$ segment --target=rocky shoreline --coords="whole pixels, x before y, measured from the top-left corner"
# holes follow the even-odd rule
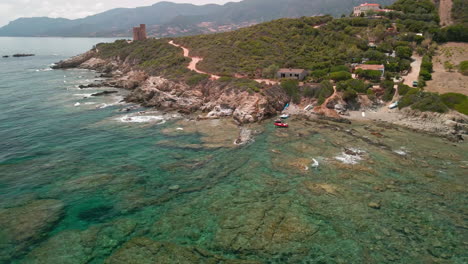
[[[112,87],[130,90],[129,94],[124,101],[138,103],[147,107],[153,107],[165,111],[174,111],[184,114],[199,114],[197,119],[214,119],[232,117],[238,125],[258,122],[278,115],[286,104],[290,101],[289,97],[279,85],[270,85],[259,93],[252,93],[247,91],[229,87],[213,80],[206,80],[196,85],[191,86],[181,81],[173,80],[160,76],[153,76],[138,68],[137,62],[128,60],[123,61],[118,58],[105,59],[99,58],[99,50],[93,49],[83,54],[57,63],[51,68],[60,69],[78,68],[93,70],[99,73],[103,81],[86,85],[80,85],[80,89],[103,87]],[[340,117],[317,113],[312,110],[304,110],[304,107],[312,102],[306,100],[297,105],[293,104],[284,112],[293,115],[302,115],[310,119],[320,119],[343,123],[351,123],[351,121],[376,121],[404,127],[416,131],[444,137],[455,142],[463,141],[468,133],[468,117],[462,114],[454,112],[447,114],[427,113],[406,109],[389,111],[386,106],[377,107],[376,110],[366,111],[362,110],[350,111],[348,115]],[[360,116],[363,111],[367,116]]]
[[[206,80],[194,86],[175,80],[171,80],[162,76],[152,76],[137,67],[136,63],[131,61],[122,61],[117,58],[106,60],[99,58],[95,49],[91,51],[58,63],[51,68],[56,69],[80,68],[98,71],[103,78],[108,78],[102,82],[79,87],[82,89],[100,87],[111,87],[127,89],[131,91],[125,99],[128,102],[138,103],[147,107],[155,107],[161,110],[174,111],[184,114],[189,114],[201,112],[200,118],[213,119],[227,117],[231,117],[240,124],[254,123],[277,115],[290,99],[279,86],[270,86],[261,93],[252,93],[248,91],[234,88],[211,80]]]

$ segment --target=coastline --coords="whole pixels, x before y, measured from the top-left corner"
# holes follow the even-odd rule
[[[130,90],[129,94],[124,100],[128,102],[138,103],[146,107],[153,107],[159,110],[176,112],[189,116],[197,115],[197,120],[205,120],[225,118],[233,118],[240,128],[244,125],[274,118],[282,113],[305,116],[310,119],[322,119],[341,123],[362,122],[379,122],[399,126],[419,132],[443,137],[453,142],[462,142],[468,133],[468,116],[452,111],[446,114],[416,111],[408,108],[391,110],[384,104],[379,105],[374,109],[368,109],[362,106],[360,110],[347,111],[344,115],[334,115],[328,116],[321,112],[302,110],[311,102],[303,102],[299,105],[291,104],[288,109],[282,111],[284,105],[290,101],[278,85],[269,85],[265,92],[252,94],[245,91],[228,91],[213,79],[208,80],[196,85],[189,85],[185,83],[167,79],[162,76],[153,76],[137,68],[130,62],[116,59],[106,60],[99,57],[99,50],[91,50],[85,53],[57,63],[52,69],[80,68],[97,71],[105,80],[82,87],[82,89],[105,86]],[[240,140],[241,145],[251,139]]]

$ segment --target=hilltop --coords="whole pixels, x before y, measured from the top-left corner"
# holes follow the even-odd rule
[[[353,6],[366,1],[362,0],[329,0],[325,1],[317,0],[246,0],[239,2],[234,2],[223,5],[212,4],[199,6],[190,4],[179,4],[168,2],[160,2],[151,6],[134,8],[118,8],[84,18],[72,20],[60,18],[56,19],[44,17],[38,18],[21,18],[10,23],[0,29],[0,36],[50,36],[73,37],[131,37],[131,27],[144,23],[148,25],[149,35],[156,37],[191,35],[228,31],[280,18],[295,18],[303,16],[311,16],[329,14],[336,17],[344,14],[348,15]],[[392,4],[395,0],[378,0],[374,2],[384,5]]]
[[[329,116],[341,122],[349,110],[368,110],[386,108],[396,101],[399,109],[443,114],[451,113],[450,119],[465,122],[467,118],[455,112],[468,113],[468,99],[465,95],[449,93],[441,95],[424,91],[425,83],[432,79],[433,64],[432,59],[441,43],[448,40],[467,40],[465,35],[466,29],[464,25],[456,25],[440,29],[436,6],[429,0],[410,1],[400,0],[391,6],[392,12],[371,15],[367,17],[346,17],[338,19],[328,16],[281,19],[229,32],[215,34],[128,42],[123,40],[108,44],[98,44],[96,48],[84,55],[58,64],[58,69],[76,66],[100,70],[115,77],[107,85],[127,88],[133,90],[127,100],[143,103],[144,105],[190,113],[201,112],[200,118],[215,118],[225,116],[232,116],[241,123],[254,122],[276,115],[289,101],[301,109],[309,105],[315,106],[312,111],[300,111],[307,115]],[[276,79],[279,68],[296,68],[306,70],[309,74],[303,82],[286,79]],[[180,46],[186,47],[191,57],[198,57],[197,72],[188,69],[191,59],[184,55]],[[401,78],[410,78],[409,86],[402,83]],[[408,72],[416,72],[413,77],[407,76]],[[443,123],[446,119],[442,115],[438,120]],[[420,66],[415,66],[416,61],[420,61]],[[373,69],[366,69],[368,64]]]

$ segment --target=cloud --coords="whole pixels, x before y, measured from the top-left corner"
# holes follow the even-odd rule
[[[74,1],[52,0],[0,0],[0,27],[9,23],[9,22],[21,17],[41,17],[45,16],[55,18],[60,17],[72,19],[81,18],[115,8],[120,7],[129,7],[147,6],[162,1],[160,0],[86,0]],[[197,4],[197,5],[210,3],[223,4],[227,2],[237,2],[241,0],[169,0],[172,2]]]

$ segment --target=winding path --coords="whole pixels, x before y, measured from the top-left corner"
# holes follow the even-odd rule
[[[200,57],[192,57],[189,55],[190,53],[189,49],[186,48],[180,45],[176,44],[171,40],[169,43],[169,44],[183,49],[184,57],[190,58],[191,60],[187,68],[190,70],[197,72],[197,73],[210,75],[210,77],[212,80],[216,80],[220,78],[220,76],[212,74],[207,73],[198,69],[197,66],[198,63],[204,59]]]
[[[188,54],[190,54],[190,50],[187,48],[177,44],[172,40],[169,43],[169,44],[183,49],[184,57],[190,58],[191,60],[187,68],[190,70],[197,72],[197,73],[210,75],[211,80],[216,80],[220,78],[220,76],[212,74],[207,73],[198,69],[197,64],[201,61],[203,61],[203,58],[199,57],[192,57]],[[275,80],[265,79],[255,79],[254,81],[258,82],[259,83],[265,83],[268,85],[272,85],[279,84],[279,82]]]
[[[337,93],[336,86],[333,86],[334,92],[331,96],[326,99],[323,104],[314,108],[314,112],[319,113],[317,114],[322,114],[329,117],[340,118],[340,115],[333,109],[331,109],[327,108],[328,103],[334,99],[337,95]]]

